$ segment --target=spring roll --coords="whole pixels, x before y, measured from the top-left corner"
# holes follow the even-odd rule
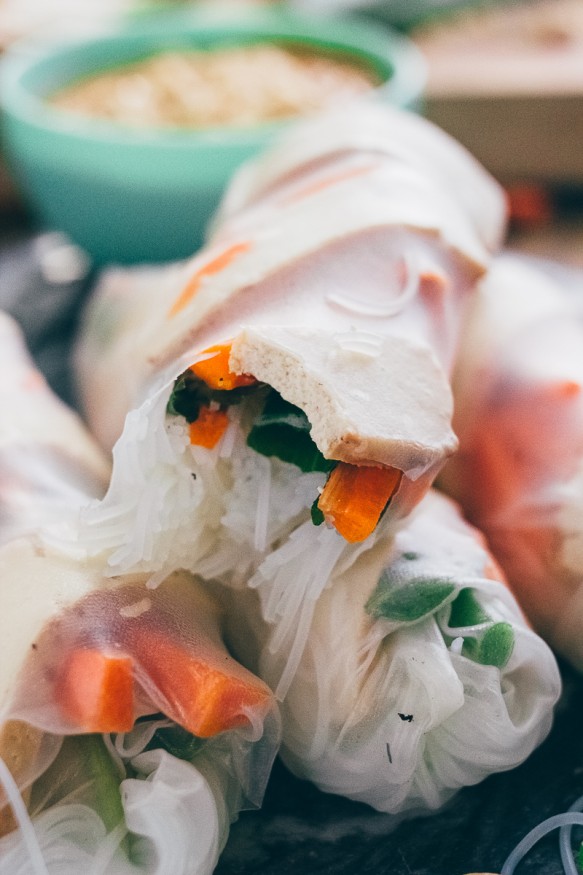
[[[283,734],[281,753],[285,763],[297,775],[315,782],[322,790],[347,796],[389,813],[416,813],[438,808],[459,788],[475,784],[490,774],[512,768],[522,762],[547,735],[560,691],[560,676],[551,650],[529,627],[480,534],[465,522],[451,499],[432,491],[425,497],[393,539],[364,552],[350,568],[340,571],[318,599],[304,651],[281,706]],[[276,648],[266,623],[258,622],[274,590],[263,592],[260,611],[248,592],[247,601],[238,601],[236,632],[241,650],[264,678],[276,686],[290,655],[290,636],[282,635]]]
[[[115,273],[106,278],[89,311],[79,348],[80,383],[89,420],[106,445],[119,435],[122,416],[131,408],[115,447],[112,484],[104,503],[86,518],[89,549],[109,551],[112,573],[141,570],[157,572],[172,564],[235,583],[253,574],[270,550],[305,523],[329,523],[335,532],[315,530],[309,537],[313,570],[349,545],[370,543],[379,528],[391,528],[416,505],[457,443],[451,428],[452,400],[448,378],[467,297],[486,267],[504,226],[504,202],[499,188],[462,148],[427,122],[399,111],[373,105],[307,124],[236,181],[207,248],[188,263],[155,270]],[[100,521],[105,514],[110,522],[108,540]],[[324,582],[329,574],[307,570]]]
[[[531,621],[553,646],[577,666],[583,669],[583,523],[583,324],[580,305],[581,279],[556,266],[506,254],[495,261],[491,273],[481,285],[462,348],[455,381],[456,401],[455,427],[460,439],[460,451],[444,472],[443,487],[461,502],[469,518],[484,531],[515,592]]]
[[[259,803],[278,741],[278,719],[269,688],[230,656],[223,642],[223,618],[219,604],[192,575],[177,570],[154,589],[147,588],[147,575],[107,577],[100,561],[88,559],[77,537],[80,507],[104,491],[110,469],[78,420],[52,393],[26,353],[18,327],[0,313],[0,467],[0,817],[0,873],[35,871],[76,875],[96,856],[104,872],[211,873],[226,840],[229,824],[243,805]]]

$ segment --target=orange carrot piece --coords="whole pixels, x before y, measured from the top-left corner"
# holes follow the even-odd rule
[[[59,700],[66,716],[85,732],[95,733],[126,732],[132,729],[134,722],[133,670],[133,660],[127,656],[110,655],[94,649],[81,649],[72,652],[65,666],[59,689]]]
[[[191,366],[190,370],[200,379],[206,383],[211,389],[228,390],[253,384],[257,381],[253,376],[246,374],[234,374],[229,367],[229,359],[231,351],[231,343],[212,345],[201,354],[214,354]]]
[[[365,540],[374,530],[387,503],[398,489],[403,474],[399,469],[358,466],[340,462],[331,472],[318,501],[318,507],[326,518],[349,543],[356,543]]]
[[[376,161],[359,167],[352,167],[347,170],[341,171],[316,180],[298,189],[293,191],[283,199],[283,204],[290,204],[318,193],[323,190],[346,180],[367,174],[379,166],[380,162]]]
[[[211,644],[206,647],[208,654],[202,648],[200,657],[166,636],[149,629],[141,643],[135,642],[140,652],[140,660],[149,682],[155,686],[165,699],[163,710],[168,717],[196,736],[206,738],[249,723],[247,711],[256,707],[266,710],[271,699],[271,692],[265,684],[233,659],[221,648]]]
[[[190,444],[200,446],[210,449],[214,448],[228,427],[229,421],[226,411],[218,410],[213,410],[206,406],[200,407],[198,418],[189,425]]]
[[[228,267],[235,258],[249,250],[251,246],[251,242],[243,242],[232,245],[215,258],[197,270],[170,308],[167,315],[170,319],[175,316],[189,304],[199,290],[204,279],[210,276],[218,274],[224,269]]]

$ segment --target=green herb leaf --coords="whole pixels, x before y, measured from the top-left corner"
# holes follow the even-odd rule
[[[150,749],[159,747],[163,748],[176,757],[183,760],[192,761],[200,750],[204,744],[203,740],[193,735],[178,725],[161,728],[156,731],[148,747]]]
[[[324,523],[325,517],[323,513],[318,506],[319,496],[313,503],[311,507],[311,518],[312,522],[316,527]]]
[[[462,651],[463,655],[475,662],[484,665],[489,665],[502,669],[507,663],[513,651],[515,640],[514,631],[511,625],[505,622],[493,623],[480,638],[465,638]]]
[[[471,588],[463,588],[459,593],[455,600],[452,602],[449,623],[449,627],[464,627],[477,625],[491,621],[490,616],[484,611],[475,594]]]
[[[268,396],[263,410],[247,437],[247,445],[262,455],[269,457],[276,457],[283,461],[294,464],[304,472],[329,472],[337,462],[324,458],[310,436],[311,426],[304,412],[297,407],[284,400],[274,389]]]
[[[187,370],[177,378],[167,405],[166,414],[183,416],[190,424],[198,419],[200,408],[208,405],[212,402],[217,402],[222,409],[235,404],[239,404],[252,391],[257,391],[257,386],[251,386],[239,387],[228,391],[211,389],[196,377],[191,371]]]
[[[414,622],[435,612],[450,599],[456,588],[454,583],[446,579],[418,577],[404,583],[396,583],[394,578],[384,572],[375,590],[366,604],[365,609],[369,614],[376,618],[382,618],[398,622]]]
[[[124,820],[124,813],[120,791],[121,778],[116,764],[106,747],[102,736],[97,734],[66,736],[59,755],[52,767],[58,769],[53,780],[54,786],[62,781],[65,788],[69,781],[85,785],[93,795],[92,803],[102,819],[108,831]]]

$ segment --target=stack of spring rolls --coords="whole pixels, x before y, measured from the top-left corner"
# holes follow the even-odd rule
[[[147,591],[143,574],[106,577],[102,563],[88,559],[78,540],[79,511],[83,504],[104,491],[109,466],[79,420],[51,392],[26,353],[19,330],[8,317],[0,314],[0,394],[3,412],[0,427],[0,632],[2,643],[0,671],[0,873],[26,872],[76,875],[86,867],[109,873],[211,873],[227,837],[229,824],[244,803],[259,804],[279,738],[277,709],[267,686],[230,657],[223,642],[221,607],[194,576],[176,570],[156,591]]]
[[[49,581],[49,605],[26,633],[6,698],[5,720],[57,740],[33,776],[12,775],[25,796],[40,843],[44,816],[69,801],[70,789],[47,803],[45,775],[97,734],[107,739],[100,755],[124,770],[119,830],[112,839],[98,799],[91,808],[114,860],[162,873],[209,871],[242,798],[259,798],[278,731],[271,689],[281,712],[281,753],[289,768],[327,791],[343,794],[393,814],[436,809],[458,789],[522,762],[548,733],[561,684],[551,650],[530,628],[481,536],[431,484],[457,449],[451,376],[473,298],[504,233],[505,202],[497,185],[461,147],[420,117],[364,102],[300,125],[269,153],[244,168],[230,187],[205,249],[181,264],[106,272],[89,306],[77,351],[79,385],[89,424],[105,448],[113,448],[113,466],[106,495],[92,499],[86,485],[72,501],[73,475],[49,478],[59,506],[47,500],[48,521],[31,517],[26,547]],[[215,803],[192,817],[194,825],[214,816],[217,839],[202,861],[171,865],[126,800],[168,760],[196,778]],[[20,537],[8,495],[10,544]],[[24,838],[15,831],[4,839],[20,849]],[[194,842],[196,830],[172,843]],[[46,479],[41,476],[30,487],[42,491]],[[224,641],[245,667],[228,657]]]

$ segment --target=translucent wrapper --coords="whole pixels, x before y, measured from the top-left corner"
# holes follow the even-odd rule
[[[345,542],[365,543],[378,527],[390,528],[418,502],[455,446],[449,376],[467,296],[486,267],[504,225],[504,203],[498,187],[461,147],[424,120],[372,104],[352,108],[346,121],[334,116],[303,126],[235,181],[207,248],[190,262],[161,269],[110,273],[90,306],[78,353],[81,386],[90,420],[104,443],[111,443],[120,432],[123,415],[131,408],[115,447],[112,485],[103,503],[86,516],[85,539],[91,553],[109,552],[111,573],[140,570],[158,573],[178,565],[234,585],[253,576],[271,550],[310,520],[312,508],[336,528]],[[341,528],[342,513],[351,525],[361,511],[332,506],[330,481],[339,478],[343,494],[371,495],[370,485],[347,488],[347,479],[374,479],[375,509],[356,532]],[[328,552],[343,550],[326,536],[319,540],[306,578],[318,577],[312,591],[328,578]],[[312,458],[299,461],[290,447],[310,442]],[[481,200],[483,211],[479,217],[468,190]]]
[[[55,396],[25,350],[22,334],[11,318],[0,312],[0,399],[3,405],[0,420],[0,544],[27,531],[31,531],[53,517],[56,511],[65,515],[71,506],[75,508],[89,496],[99,497],[105,491],[110,475],[109,465],[78,417]]]
[[[349,569],[334,574],[315,605],[307,641],[292,682],[281,705],[283,729],[282,758],[293,772],[316,783],[323,791],[345,795],[393,814],[438,808],[460,787],[477,783],[491,773],[512,768],[522,762],[547,735],[560,691],[560,678],[553,655],[545,643],[530,629],[479,534],[462,519],[457,507],[444,496],[430,492],[391,542],[379,542],[360,556]],[[244,632],[239,630],[240,646],[265,679],[275,685],[291,655],[285,638],[276,647],[269,633],[269,591],[263,591],[259,606],[250,600],[238,604],[239,624],[245,616]]]
[[[79,873],[85,865],[94,873],[211,873],[226,839],[229,825],[243,805],[259,805],[278,743],[279,723],[270,689],[229,655],[223,641],[223,617],[218,603],[195,578],[181,571],[171,574],[154,590],[148,588],[149,576],[106,577],[100,561],[88,559],[76,535],[82,506],[104,489],[108,467],[77,418],[52,395],[28,357],[16,325],[0,315],[0,398],[3,412],[0,427],[1,478],[0,503],[0,836],[0,873]]]
[[[443,486],[461,502],[469,518],[485,532],[524,610],[535,626],[556,649],[582,669],[583,573],[583,330],[580,299],[581,277],[552,265],[505,255],[497,260],[477,296],[461,352],[455,382],[456,404],[455,428],[460,440],[460,452],[445,469]]]
[[[160,371],[174,362],[186,368],[191,357],[216,342],[240,338],[231,362],[236,373],[249,366],[293,403],[303,406],[312,424],[315,441],[324,454],[336,450],[337,458],[380,464],[399,462],[408,469],[422,470],[452,449],[447,382],[441,371],[449,369],[455,349],[461,300],[489,262],[490,251],[498,245],[504,228],[504,202],[499,187],[461,147],[429,123],[404,112],[367,104],[351,107],[351,113],[303,125],[263,158],[249,165],[234,182],[207,248],[188,263],[153,272],[118,272],[109,277],[90,308],[79,350],[80,383],[89,419],[96,434],[110,446],[121,432],[124,414],[150,394]],[[366,378],[370,391],[383,390],[392,414],[379,405],[373,410],[358,395]],[[416,358],[416,378],[397,373],[400,355]],[[362,446],[342,446],[351,431]],[[436,411],[425,396],[429,389],[436,394]],[[315,348],[323,347],[328,357],[314,359]],[[420,418],[411,435],[407,419]],[[476,219],[475,201],[481,204],[480,221]],[[257,362],[262,351],[272,364]]]

